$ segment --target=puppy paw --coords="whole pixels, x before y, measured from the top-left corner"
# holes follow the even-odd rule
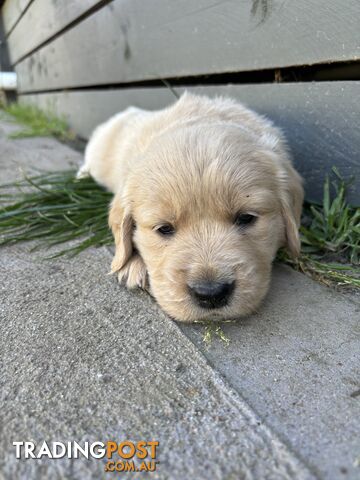
[[[118,281],[129,289],[140,288],[146,290],[147,288],[147,270],[145,265],[140,255],[137,254],[132,256],[126,264],[118,272]]]

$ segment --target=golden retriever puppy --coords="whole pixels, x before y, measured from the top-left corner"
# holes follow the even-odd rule
[[[283,136],[268,120],[230,99],[205,97],[186,93],[168,108],[153,113],[132,107],[113,117],[95,130],[87,146],[84,165],[79,171],[78,177],[89,174],[99,183],[114,193],[109,215],[109,223],[114,235],[116,250],[111,269],[128,288],[149,286],[149,290],[163,309],[174,319],[187,322],[208,319],[229,319],[249,314],[257,308],[268,290],[272,263],[278,248],[285,245],[293,256],[298,255],[300,246],[298,231],[303,199],[302,180],[292,166]]]

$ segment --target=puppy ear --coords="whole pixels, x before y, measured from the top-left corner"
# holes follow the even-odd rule
[[[302,207],[304,195],[302,184],[302,180],[300,176],[291,165],[288,165],[281,178],[282,186],[282,211],[285,227],[286,242],[285,245],[290,254],[295,258],[300,255],[301,241],[300,243],[299,228],[300,224]]]
[[[119,196],[115,195],[110,207],[109,216],[109,225],[112,231],[115,241],[115,254],[111,266],[111,270],[113,273],[122,269],[132,255],[133,251],[132,236],[134,225],[133,219],[131,215],[122,205]]]

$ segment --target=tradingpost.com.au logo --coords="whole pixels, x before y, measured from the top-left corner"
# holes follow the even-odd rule
[[[46,458],[54,460],[63,458],[76,459],[82,458],[91,459],[102,459],[106,458],[105,472],[128,472],[155,471],[159,462],[156,461],[158,440],[133,442],[131,441],[116,442],[112,441],[100,442],[89,442],[85,441],[80,444],[75,441],[62,442],[56,441],[49,443],[45,441],[40,445],[35,444],[34,442],[24,441],[13,442],[17,459],[39,459]]]

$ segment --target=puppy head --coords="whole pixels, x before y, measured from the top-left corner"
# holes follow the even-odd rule
[[[218,124],[177,128],[155,139],[129,177],[123,194],[115,197],[110,213],[110,222],[115,236],[116,252],[112,267],[114,271],[131,268],[132,262],[137,265],[142,258],[141,276],[148,272],[151,292],[164,310],[175,319],[183,321],[235,318],[253,312],[266,294],[269,284],[272,261],[279,247],[285,244],[294,256],[299,252],[298,228],[302,202],[302,190],[300,178],[292,167],[282,146],[272,138],[256,138],[235,125]],[[142,277],[136,283],[143,283]]]

